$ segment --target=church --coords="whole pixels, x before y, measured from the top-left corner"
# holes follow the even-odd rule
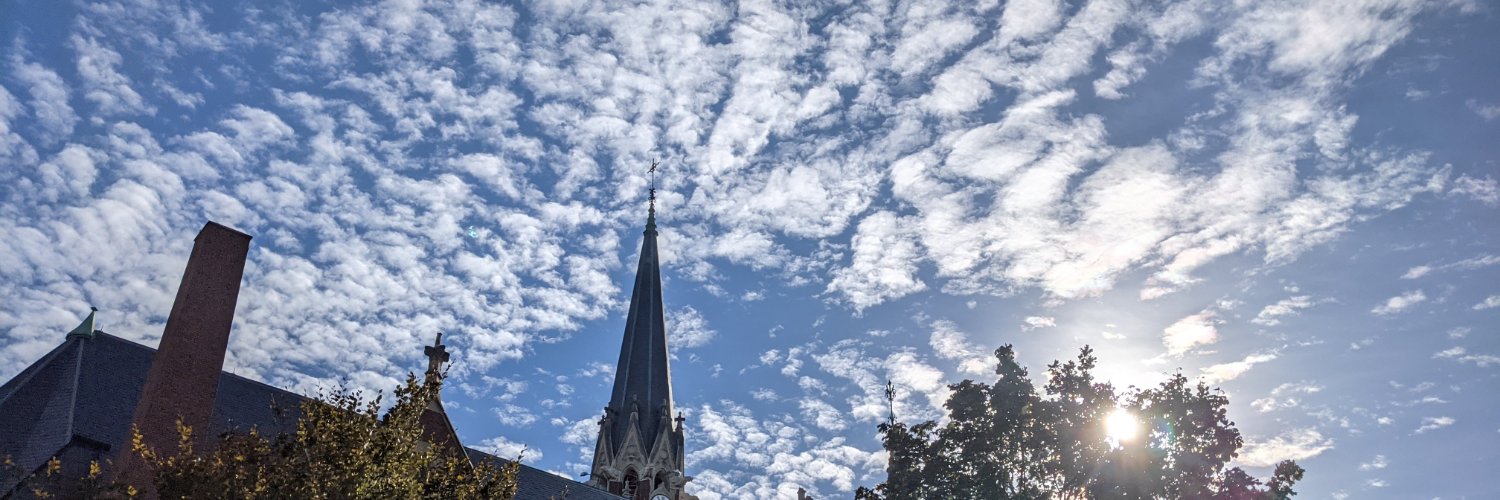
[[[31,473],[41,471],[52,457],[60,458],[69,477],[83,477],[90,460],[130,468],[129,431],[135,424],[152,447],[175,442],[177,420],[215,436],[254,428],[267,436],[294,430],[295,422],[279,416],[276,408],[297,408],[306,397],[222,370],[251,236],[210,221],[198,233],[157,349],[96,329],[96,311],[90,312],[78,327],[59,336],[59,345],[0,386],[0,458],[9,457],[14,466]],[[517,500],[571,499],[697,500],[683,489],[691,477],[685,474],[683,418],[673,405],[653,197],[646,225],[611,396],[601,417],[589,480],[583,483],[521,464],[518,474]],[[431,440],[462,448],[472,462],[503,459],[461,445],[439,399],[421,420]],[[431,378],[450,357],[439,335],[434,345],[425,347]],[[8,498],[22,489],[24,478],[0,478],[0,498]]]

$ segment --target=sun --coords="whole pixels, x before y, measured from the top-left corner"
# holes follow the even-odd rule
[[[1133,414],[1122,408],[1117,408],[1106,417],[1105,422],[1106,433],[1108,438],[1115,443],[1129,442],[1135,439],[1140,433],[1140,422]]]

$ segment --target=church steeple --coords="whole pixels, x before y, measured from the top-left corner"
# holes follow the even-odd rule
[[[628,314],[609,408],[616,416],[611,436],[617,445],[625,439],[629,415],[637,405],[642,425],[641,439],[648,444],[654,441],[657,420],[668,415],[659,413],[663,407],[670,411],[672,403],[667,344],[656,238],[657,234],[652,213],[649,217],[640,252],[635,283]]]
[[[655,212],[655,191],[653,182],[647,219],[611,397],[600,425],[600,433],[596,447],[591,484],[641,499],[660,493],[671,499],[690,498],[681,494],[682,485],[689,479],[683,475],[683,431],[673,407],[663,300],[657,246]]]

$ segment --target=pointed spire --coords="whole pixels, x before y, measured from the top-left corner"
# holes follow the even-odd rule
[[[658,421],[672,418],[672,400],[668,354],[656,236],[654,201],[654,175],[658,163],[654,162],[649,172],[653,175],[653,183],[646,227],[641,246],[639,261],[609,408],[618,416],[628,416],[638,411],[638,420],[627,418],[613,418],[606,432],[611,432],[611,442],[617,446],[624,442],[628,430],[633,421],[644,423],[643,428],[638,428],[644,446],[651,447],[658,435]]]
[[[90,306],[91,311],[87,316],[80,324],[67,334],[66,338],[70,339],[76,337],[90,339],[94,338],[97,308]]]

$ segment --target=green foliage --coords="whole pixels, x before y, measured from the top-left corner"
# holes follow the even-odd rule
[[[369,400],[343,387],[302,405],[296,431],[268,439],[255,432],[225,435],[211,452],[195,450],[192,430],[179,426],[180,440],[175,454],[163,454],[145,447],[137,434],[132,450],[154,471],[154,486],[163,498],[269,498],[346,499],[422,498],[441,499],[509,499],[515,494],[517,463],[472,465],[461,450],[427,442],[420,419],[439,391],[437,384],[424,384],[410,374],[405,384],[395,390],[395,404],[381,416],[381,395]]]
[[[303,403],[295,432],[267,438],[254,429],[247,433],[224,434],[213,447],[203,447],[191,428],[178,424],[178,443],[173,451],[153,450],[138,432],[133,432],[130,452],[144,463],[152,486],[161,498],[206,499],[393,499],[512,499],[516,490],[517,462],[472,464],[462,451],[423,434],[422,416],[438,393],[439,385],[423,383],[410,374],[403,386],[394,390],[395,403],[382,415],[382,395],[369,400],[344,387]],[[139,494],[131,485],[111,482],[100,476],[100,465],[91,462],[88,477],[82,479],[63,477],[61,461],[55,458],[42,470],[30,475],[7,460],[0,466],[0,479],[11,473],[27,479],[22,490],[38,498],[129,498]]]
[[[32,475],[15,463],[10,456],[0,457],[0,485],[8,485],[18,483],[10,492],[0,490],[0,498],[9,498],[13,495],[17,496],[42,499],[53,498],[124,498],[133,497],[135,493],[130,488],[110,482],[103,475],[101,465],[96,461],[89,461],[86,474],[81,478],[69,477],[63,470],[63,462],[54,456]]]
[[[1047,381],[1041,394],[1015,359],[1015,352],[1008,344],[995,351],[997,379],[991,385],[967,380],[948,386],[953,390],[946,404],[950,419],[944,424],[928,421],[909,426],[893,420],[878,427],[888,456],[887,480],[873,489],[859,488],[855,498],[863,500],[1090,498],[1117,499],[1178,498],[1245,500],[1285,500],[1295,494],[1291,487],[1305,471],[1290,460],[1278,464],[1271,479],[1263,484],[1239,468],[1226,468],[1244,442],[1227,415],[1227,397],[1201,383],[1192,384],[1180,372],[1156,387],[1119,394],[1112,385],[1095,380],[1091,372],[1098,362],[1091,349],[1085,346],[1076,359],[1049,364]],[[1133,440],[1114,443],[1106,433],[1106,418],[1117,409],[1125,409],[1145,424],[1145,434]]]

